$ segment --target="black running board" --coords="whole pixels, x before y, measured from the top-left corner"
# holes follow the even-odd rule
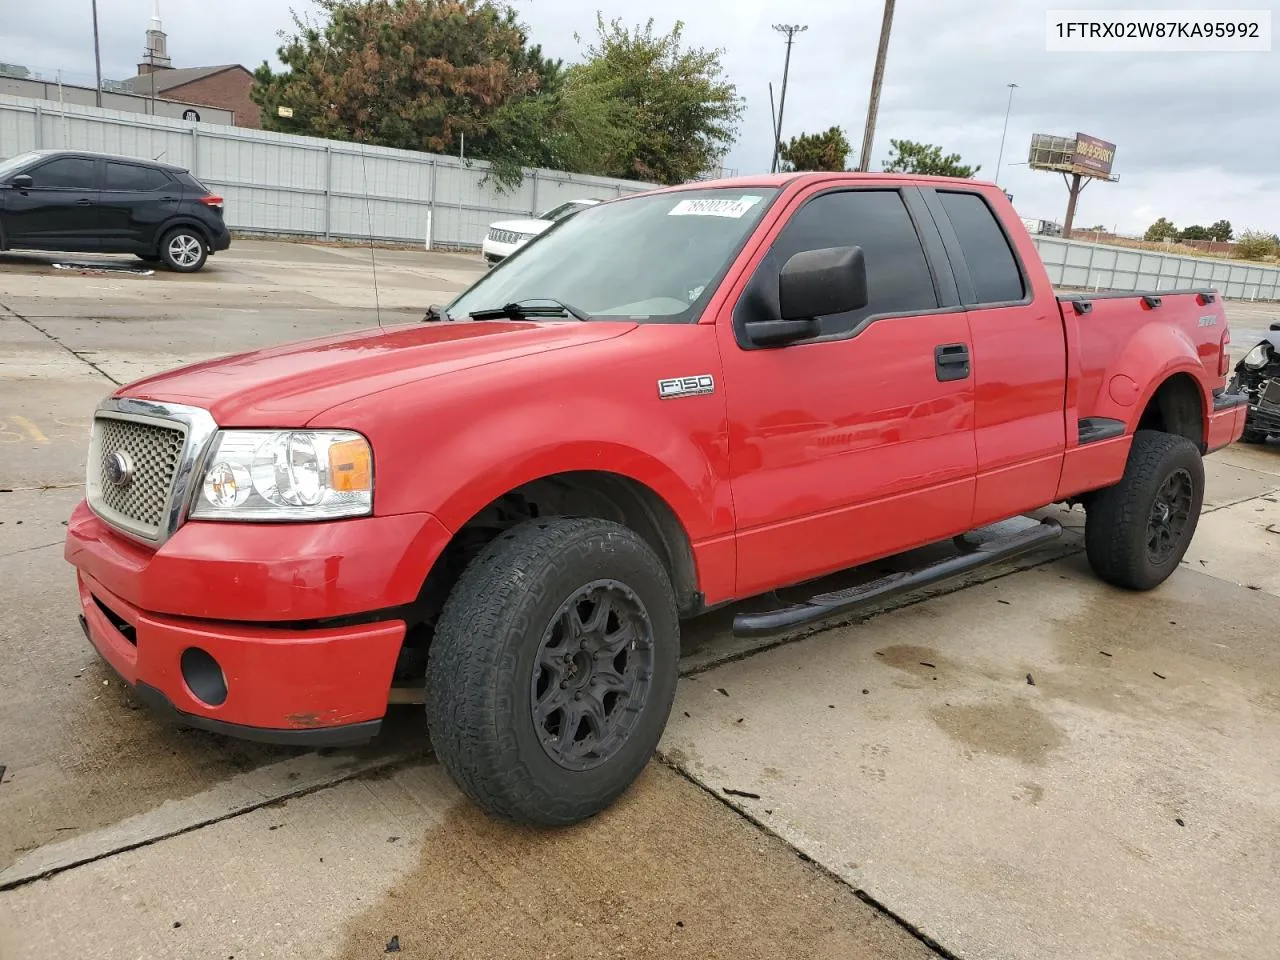
[[[833,592],[816,595],[803,602],[772,611],[738,614],[733,620],[733,634],[742,637],[768,636],[833,617],[886,598],[926,587],[1032,550],[1059,538],[1064,530],[1056,519],[1046,518],[1038,524],[1003,537],[994,538],[968,548],[966,552],[911,571],[894,573],[868,583]]]

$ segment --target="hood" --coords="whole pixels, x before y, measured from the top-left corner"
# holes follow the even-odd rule
[[[115,395],[198,406],[208,409],[220,426],[301,427],[330,407],[398,386],[480,366],[617,337],[635,328],[635,324],[604,322],[461,321],[406,325],[293,343],[181,367],[122,387]]]
[[[550,221],[535,219],[517,219],[491,223],[490,228],[526,234],[539,234],[552,226]]]

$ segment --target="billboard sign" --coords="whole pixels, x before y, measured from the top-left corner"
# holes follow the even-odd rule
[[[1077,172],[1102,177],[1110,177],[1116,145],[1091,136],[1077,132],[1075,152],[1071,162]]]

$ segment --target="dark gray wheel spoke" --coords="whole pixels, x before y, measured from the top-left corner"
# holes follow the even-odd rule
[[[580,712],[580,717],[585,718],[588,722],[596,739],[603,739],[607,733],[609,724],[605,708],[602,701],[589,692],[584,692],[579,702]]]
[[[639,633],[632,624],[626,624],[616,631],[603,637],[599,648],[602,653],[614,656],[621,652],[639,639]]]
[[[622,694],[627,692],[630,685],[627,679],[610,664],[598,667],[592,676],[591,690],[596,696],[603,698],[605,694],[612,692]]]

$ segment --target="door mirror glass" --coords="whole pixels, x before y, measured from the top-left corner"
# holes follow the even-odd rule
[[[779,305],[781,320],[802,320],[856,311],[868,304],[867,273],[862,249],[856,245],[802,251],[793,255],[782,268],[779,280]]]
[[[33,180],[31,176],[27,174],[19,174],[13,178],[10,182],[13,187],[20,189],[30,188],[33,184]]]

